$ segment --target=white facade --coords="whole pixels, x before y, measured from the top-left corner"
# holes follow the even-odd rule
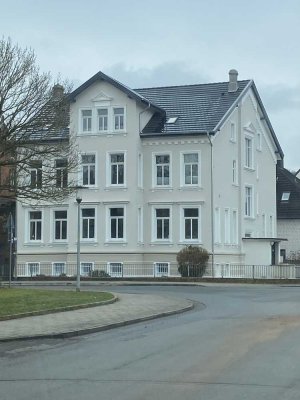
[[[249,264],[271,264],[271,240],[255,240],[249,238],[276,238],[276,145],[267,125],[264,121],[256,96],[251,87],[244,94],[221,122],[216,135],[190,135],[141,137],[140,132],[152,116],[152,111],[109,82],[104,80],[94,82],[79,94],[71,105],[70,135],[76,138],[80,153],[81,167],[78,173],[78,183],[84,187],[81,191],[81,257],[83,272],[92,269],[98,263],[112,263],[112,273],[118,273],[119,263],[132,262],[167,263],[176,261],[176,254],[182,247],[190,244],[203,246],[214,256],[214,263]],[[65,263],[76,263],[77,229],[77,205],[75,195],[61,204],[18,205],[18,246],[17,263],[38,268],[37,263],[53,263],[53,275],[63,271]]]

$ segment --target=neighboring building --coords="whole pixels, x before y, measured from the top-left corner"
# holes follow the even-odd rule
[[[81,186],[81,257],[83,274],[105,263],[112,274],[121,270],[123,263],[157,263],[158,270],[175,261],[177,252],[185,245],[201,245],[209,251],[215,264],[270,264],[278,261],[279,251],[276,229],[276,163],[284,157],[256,88],[252,80],[237,81],[237,71],[231,69],[228,82],[131,90],[122,84],[100,72],[79,87],[70,95],[70,137],[76,139],[80,150],[81,169],[78,175],[78,182]],[[67,264],[76,264],[77,222],[77,205],[75,196],[60,204],[18,205],[18,265],[24,265],[23,275],[43,273],[42,264],[51,265],[53,274],[64,272]],[[43,171],[41,166],[36,168],[36,177]]]
[[[278,235],[288,240],[281,243],[281,253],[282,261],[291,260],[293,261],[300,260],[300,181],[295,172],[295,174],[282,167],[278,166],[277,169],[277,219]]]

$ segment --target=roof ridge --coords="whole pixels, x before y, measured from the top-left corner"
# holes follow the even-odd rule
[[[212,82],[193,84],[174,85],[163,86],[159,86],[147,87],[131,89],[135,91],[149,89],[159,89],[172,88],[189,87],[202,86],[209,85],[213,85],[228,84],[228,81],[224,81],[220,82]],[[249,82],[252,80],[250,79],[245,79],[243,80],[238,80],[238,82],[242,83]]]

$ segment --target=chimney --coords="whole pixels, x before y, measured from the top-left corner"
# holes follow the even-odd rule
[[[57,84],[53,86],[52,91],[52,95],[54,99],[58,99],[62,98],[62,97],[64,94],[64,87],[62,85],[58,84]]]
[[[228,91],[229,93],[236,92],[238,89],[238,80],[237,82],[238,73],[235,69],[231,69],[229,72],[229,78]]]

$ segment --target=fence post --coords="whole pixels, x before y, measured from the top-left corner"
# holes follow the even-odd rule
[[[255,265],[252,265],[252,278],[254,281],[255,277]]]

